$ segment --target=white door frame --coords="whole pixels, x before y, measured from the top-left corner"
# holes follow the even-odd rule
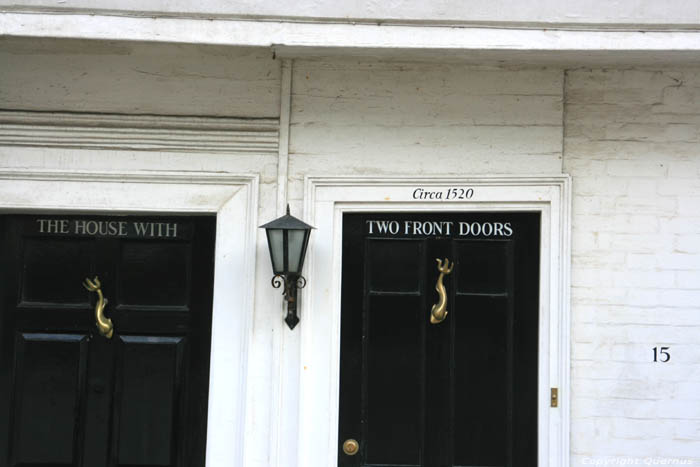
[[[197,172],[90,172],[1,170],[0,175],[0,213],[28,213],[49,212],[118,214],[135,213],[163,213],[216,214],[215,270],[213,302],[206,467],[225,467],[242,466],[243,457],[248,339],[252,322],[257,222],[258,176]]]
[[[342,215],[347,212],[529,211],[541,213],[540,309],[538,388],[538,467],[569,467],[569,401],[570,336],[569,321],[570,219],[570,178],[565,175],[542,177],[404,177],[400,178],[340,177],[307,177],[305,183],[304,218],[316,227],[308,250],[306,275],[308,280],[301,311],[300,330],[301,334],[298,424],[298,467],[328,467],[337,465],[338,445],[337,437],[339,397]],[[474,189],[471,199],[444,199],[449,188]],[[417,187],[432,193],[442,193],[442,199],[414,199]],[[550,387],[559,388],[559,407],[550,409]]]

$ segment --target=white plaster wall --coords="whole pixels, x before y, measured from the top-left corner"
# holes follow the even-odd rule
[[[225,15],[243,17],[323,18],[341,20],[448,22],[494,22],[582,24],[700,24],[700,8],[694,0],[677,0],[666,2],[654,0],[582,1],[578,0],[539,0],[536,6],[529,2],[519,2],[511,0],[442,0],[436,1],[414,0],[395,0],[391,1],[371,0],[301,0],[297,1],[253,0],[239,0],[234,2],[223,0],[204,0],[197,2],[184,0],[0,0],[0,5],[7,9],[35,9],[68,10],[85,9],[91,11],[107,10],[135,13],[153,12],[164,14]]]
[[[567,72],[566,86],[564,170],[573,176],[573,228],[572,315],[573,320],[572,415],[572,465],[584,465],[591,456],[641,459],[686,459],[700,462],[700,278],[700,69],[655,71],[613,70],[579,70]],[[671,361],[667,363],[652,363],[654,346],[670,346]]]
[[[0,108],[7,109],[94,112],[137,114],[275,117],[279,114],[280,61],[272,59],[272,53],[266,49],[209,46],[68,40],[0,38]]]
[[[451,175],[525,173],[550,174],[561,172],[562,129],[562,72],[554,69],[518,69],[476,68],[463,65],[392,63],[373,61],[339,60],[308,61],[296,60],[293,69],[290,141],[290,198],[298,203],[302,198],[303,175],[397,175],[436,174]]]

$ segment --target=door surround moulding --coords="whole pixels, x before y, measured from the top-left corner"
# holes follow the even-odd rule
[[[299,434],[297,459],[288,465],[310,467],[337,466],[338,442],[337,435],[339,394],[340,310],[342,235],[342,213],[349,212],[433,212],[525,211],[541,213],[540,306],[538,389],[538,466],[543,467],[569,467],[570,393],[570,291],[571,179],[566,175],[547,176],[412,177],[305,177],[304,219],[317,228],[308,247],[306,273],[309,286],[301,302],[301,346],[297,363],[300,373],[298,387],[284,389],[299,392],[296,425],[287,428]],[[473,188],[474,194],[470,200],[446,200],[414,199],[413,195],[416,188],[443,193],[450,188]],[[550,408],[550,387],[559,387],[559,408]]]
[[[257,226],[258,176],[222,173],[148,172],[93,172],[0,170],[0,213],[9,214],[16,213],[63,212],[75,214],[108,214],[149,213],[216,214],[215,262],[206,461],[207,467],[242,465],[243,459],[247,358],[252,321]]]

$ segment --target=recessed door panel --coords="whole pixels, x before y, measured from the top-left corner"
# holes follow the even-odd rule
[[[165,241],[144,241],[126,240],[121,243],[119,274],[118,303],[120,307],[174,307],[187,308],[189,304],[189,293],[191,244],[187,242]]]
[[[506,240],[485,240],[453,240],[453,252],[452,257],[462,265],[454,274],[455,286],[455,293],[460,294],[506,294],[513,287],[509,280],[509,270],[512,266],[513,259],[511,251],[512,241]]]
[[[186,340],[182,337],[140,336],[119,336],[116,370],[116,384],[113,419],[114,423],[114,446],[118,465],[151,466],[166,466],[177,465],[176,438],[177,416],[181,413],[180,409],[184,374],[182,367]]]
[[[365,383],[366,411],[364,420],[367,427],[366,444],[368,463],[379,465],[397,464],[406,465],[419,465],[422,445],[422,414],[416,408],[421,406],[423,395],[423,382],[424,374],[422,363],[424,359],[423,328],[420,323],[422,299],[418,296],[404,295],[371,295],[369,299],[366,347],[366,378]]]
[[[453,351],[454,421],[454,464],[461,466],[502,466],[511,465],[510,458],[512,454],[511,438],[513,404],[512,371],[513,309],[509,294],[513,294],[513,272],[514,264],[512,240],[497,240],[475,239],[471,240],[452,240],[452,253],[459,265],[454,274],[454,313],[451,327],[454,333],[452,340]]]
[[[21,305],[58,305],[89,306],[90,297],[87,291],[80,286],[83,279],[93,271],[94,257],[94,239],[80,239],[25,237],[23,244],[21,295]]]
[[[501,466],[506,465],[507,447],[504,443],[507,439],[510,426],[509,413],[509,391],[507,327],[508,323],[508,301],[502,297],[473,296],[469,297],[457,297],[454,308],[460,311],[453,316],[455,332],[453,365],[454,369],[454,445],[455,465]]]
[[[13,441],[10,449],[12,456],[11,465],[78,465],[80,450],[82,446],[82,432],[79,420],[84,405],[88,340],[86,335],[35,333],[17,333],[15,339],[14,375],[11,431]]]
[[[382,239],[370,239],[367,245],[367,286],[370,293],[406,293],[421,294],[420,288],[422,279],[424,246],[422,241],[410,240],[388,242]]]
[[[363,367],[365,376],[362,381],[364,413],[362,419],[365,431],[364,450],[368,464],[377,465],[420,465],[423,442],[423,413],[415,410],[424,398],[424,372],[425,336],[421,320],[424,297],[421,291],[425,246],[423,241],[407,239],[399,242],[388,242],[382,239],[371,239],[366,244],[367,258],[364,311]]]
[[[440,214],[370,213],[344,215],[342,299],[341,312],[341,352],[338,466],[503,467],[530,467],[537,464],[537,367],[539,260],[539,215],[527,213],[444,213]],[[341,449],[345,440],[356,439],[360,449],[352,456]]]

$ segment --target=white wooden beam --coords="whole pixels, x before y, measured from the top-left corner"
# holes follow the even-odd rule
[[[223,45],[274,48],[287,57],[308,54],[336,53],[384,56],[422,54],[428,56],[466,53],[487,54],[486,58],[507,58],[513,54],[536,53],[530,57],[537,62],[538,57],[561,59],[594,60],[611,53],[614,60],[644,54],[644,60],[652,63],[658,59],[688,61],[700,60],[700,31],[663,31],[559,30],[436,26],[321,23],[158,17],[136,17],[78,14],[18,13],[0,13],[0,36],[64,38],[127,41],[142,41]]]

